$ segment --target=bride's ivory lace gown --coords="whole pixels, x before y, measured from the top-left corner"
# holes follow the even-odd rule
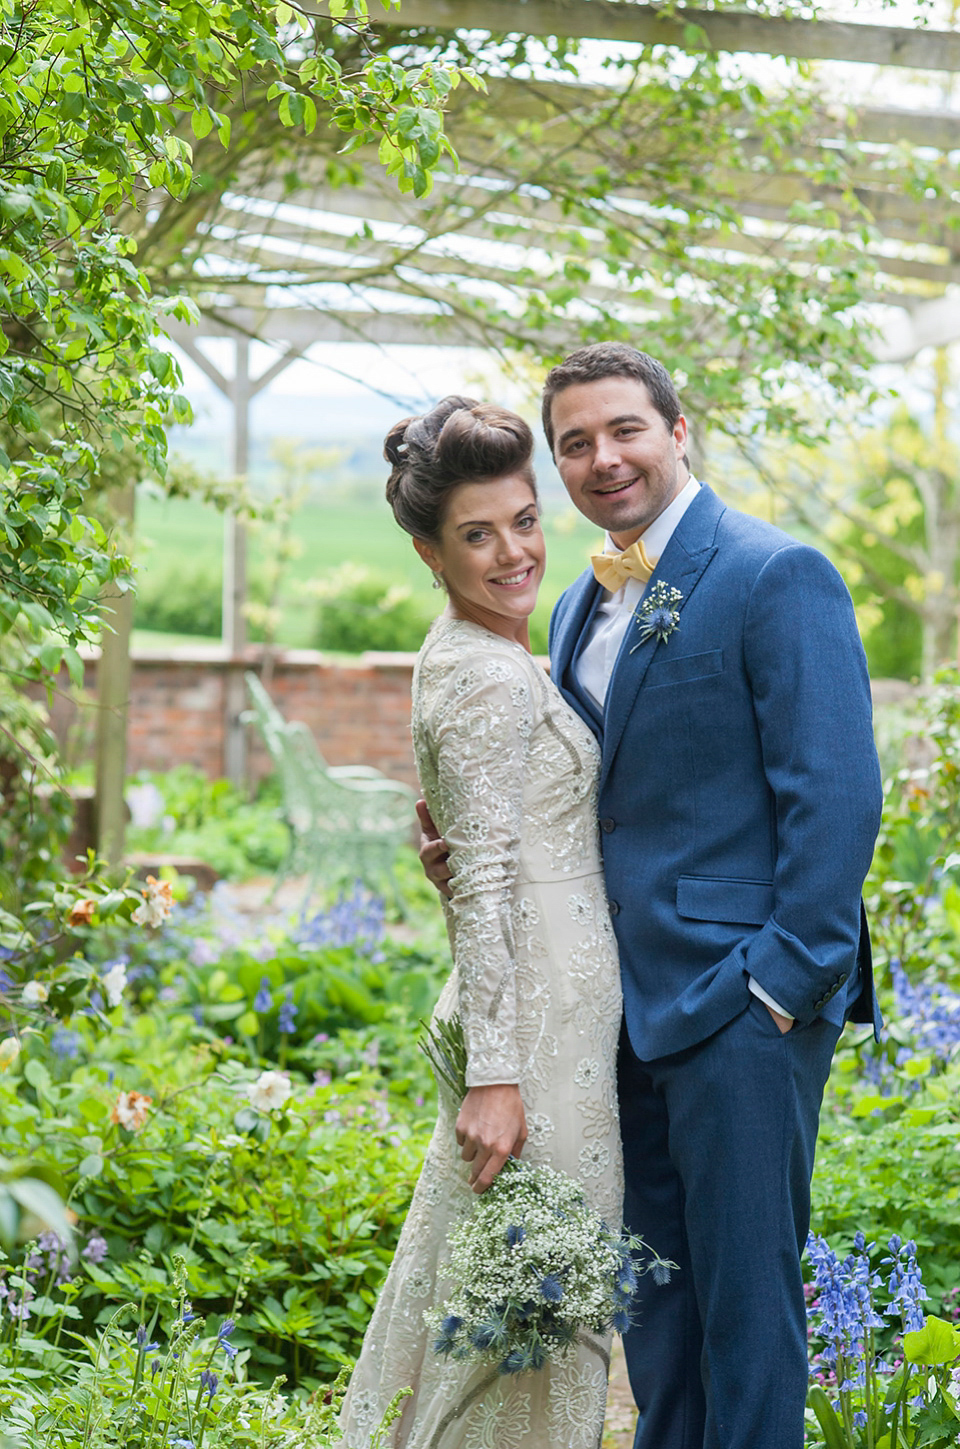
[[[614,1061],[621,1014],[619,968],[599,859],[595,798],[599,753],[595,738],[524,649],[469,622],[440,618],[427,636],[414,677],[413,734],[421,785],[433,818],[447,841],[454,881],[448,921],[455,966],[436,1007],[437,1017],[462,1016],[468,1050],[468,1085],[519,1082],[529,1133],[522,1160],[549,1164],[581,1180],[591,1203],[612,1224],[620,1221],[622,1186]],[[422,1315],[453,1291],[445,1270],[448,1233],[475,1201],[454,1139],[458,1105],[441,1092],[438,1121],[393,1262],[367,1332],[340,1420],[347,1449],[366,1449],[388,1402],[405,1385],[414,1390],[386,1441],[394,1449],[599,1449],[605,1406],[609,1340],[586,1340],[540,1372],[504,1377],[489,1367],[453,1362],[435,1354]]]

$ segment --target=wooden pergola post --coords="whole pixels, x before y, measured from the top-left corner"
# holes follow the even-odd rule
[[[95,835],[98,854],[113,868],[120,865],[123,857],[126,809],[124,799],[126,764],[126,741],[131,675],[130,642],[133,620],[134,594],[111,585],[104,589],[101,598],[105,608],[105,622],[101,637],[101,652],[97,672],[97,724],[95,750]],[[131,538],[133,531],[135,489],[133,483],[110,494],[111,511]]]
[[[247,596],[246,529],[235,508],[226,514],[224,540],[222,606],[222,642],[227,661],[224,697],[224,774],[232,781],[242,784],[246,773],[246,743],[242,715],[246,707],[244,680],[246,637],[245,605]],[[231,332],[235,343],[235,364],[233,378],[227,378],[204,353],[187,330],[183,327],[170,331],[178,344],[232,405],[231,470],[234,479],[245,480],[249,469],[249,421],[251,400],[305,351],[310,341],[289,345],[288,350],[255,379],[250,377],[250,334]]]

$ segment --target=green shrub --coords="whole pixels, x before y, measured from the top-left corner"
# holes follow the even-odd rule
[[[33,1273],[6,1275],[15,1289],[47,1269],[42,1315],[35,1297],[33,1323],[10,1316],[3,1346],[6,1360],[0,1399],[0,1432],[11,1449],[88,1449],[165,1449],[182,1445],[198,1449],[325,1449],[342,1441],[335,1422],[343,1387],[343,1375],[328,1393],[285,1401],[280,1392],[282,1375],[265,1388],[249,1372],[253,1351],[240,1341],[235,1318],[222,1318],[213,1333],[195,1312],[188,1295],[185,1260],[174,1254],[170,1284],[121,1305],[86,1343],[73,1347],[78,1278],[60,1240],[45,1233],[29,1254]],[[395,1418],[401,1396],[387,1409],[383,1429]],[[233,1308],[243,1301],[241,1283]]]
[[[159,1006],[124,1023],[115,1019],[110,1036],[95,1044],[84,1020],[73,1020],[71,1058],[50,1060],[62,1046],[41,1047],[32,1039],[21,1057],[22,1074],[0,1078],[0,1151],[40,1164],[55,1162],[85,1233],[94,1230],[107,1247],[102,1262],[87,1261],[76,1297],[74,1330],[90,1335],[107,1324],[120,1304],[166,1295],[174,1282],[175,1258],[183,1257],[186,1292],[199,1315],[236,1318],[238,1346],[250,1349],[249,1373],[265,1385],[280,1371],[293,1383],[315,1389],[356,1351],[398,1237],[430,1127],[425,1069],[411,1061],[414,1075],[386,1077],[373,1065],[372,1036],[328,1047],[315,1081],[247,1067],[224,1041],[205,1040],[191,1014]],[[266,1104],[264,1082],[280,1090],[275,1107]]]
[[[263,782],[254,801],[227,780],[212,780],[195,768],[184,764],[164,774],[141,772],[133,783],[136,787],[152,786],[157,795],[152,825],[131,823],[125,839],[129,852],[172,853],[205,861],[225,878],[242,879],[252,874],[277,871],[289,849],[289,832],[278,816],[279,794],[272,780]]]
[[[134,620],[134,626],[139,629],[219,638],[222,632],[222,577],[219,570],[172,567],[163,572],[144,572],[138,581]],[[261,606],[266,603],[267,593],[265,582],[256,573],[248,577],[248,598]],[[248,626],[249,637],[254,640],[263,640],[263,629],[251,620]]]
[[[415,600],[409,587],[385,582],[355,564],[348,563],[335,570],[326,580],[316,581],[311,590],[320,601],[314,641],[316,647],[327,650],[357,653],[367,650],[398,651],[418,651],[432,619]]]

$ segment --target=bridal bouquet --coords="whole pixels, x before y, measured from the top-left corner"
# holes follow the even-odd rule
[[[511,1157],[477,1202],[471,1215],[451,1231],[449,1272],[458,1289],[443,1305],[425,1317],[435,1336],[434,1351],[458,1360],[479,1359],[509,1375],[539,1368],[575,1343],[581,1331],[601,1336],[612,1328],[623,1333],[631,1324],[631,1301],[639,1283],[635,1252],[650,1251],[640,1239],[615,1232],[587,1202],[581,1183],[545,1165],[531,1166]],[[462,1035],[457,1019],[430,1028],[424,1047],[440,1078],[456,1091],[462,1083]],[[673,1265],[652,1254],[639,1272],[651,1271],[656,1282],[667,1282]]]

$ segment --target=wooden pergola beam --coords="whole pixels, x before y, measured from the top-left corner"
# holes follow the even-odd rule
[[[739,12],[687,8],[667,14],[655,6],[618,0],[403,0],[401,15],[370,14],[378,26],[423,26],[446,31],[479,30],[485,32],[606,40],[629,44],[670,45],[692,53],[704,50],[786,56],[801,59],[849,61],[904,68],[951,72],[960,72],[960,33],[825,20],[797,20]],[[312,2],[303,7],[321,14],[326,7]]]

